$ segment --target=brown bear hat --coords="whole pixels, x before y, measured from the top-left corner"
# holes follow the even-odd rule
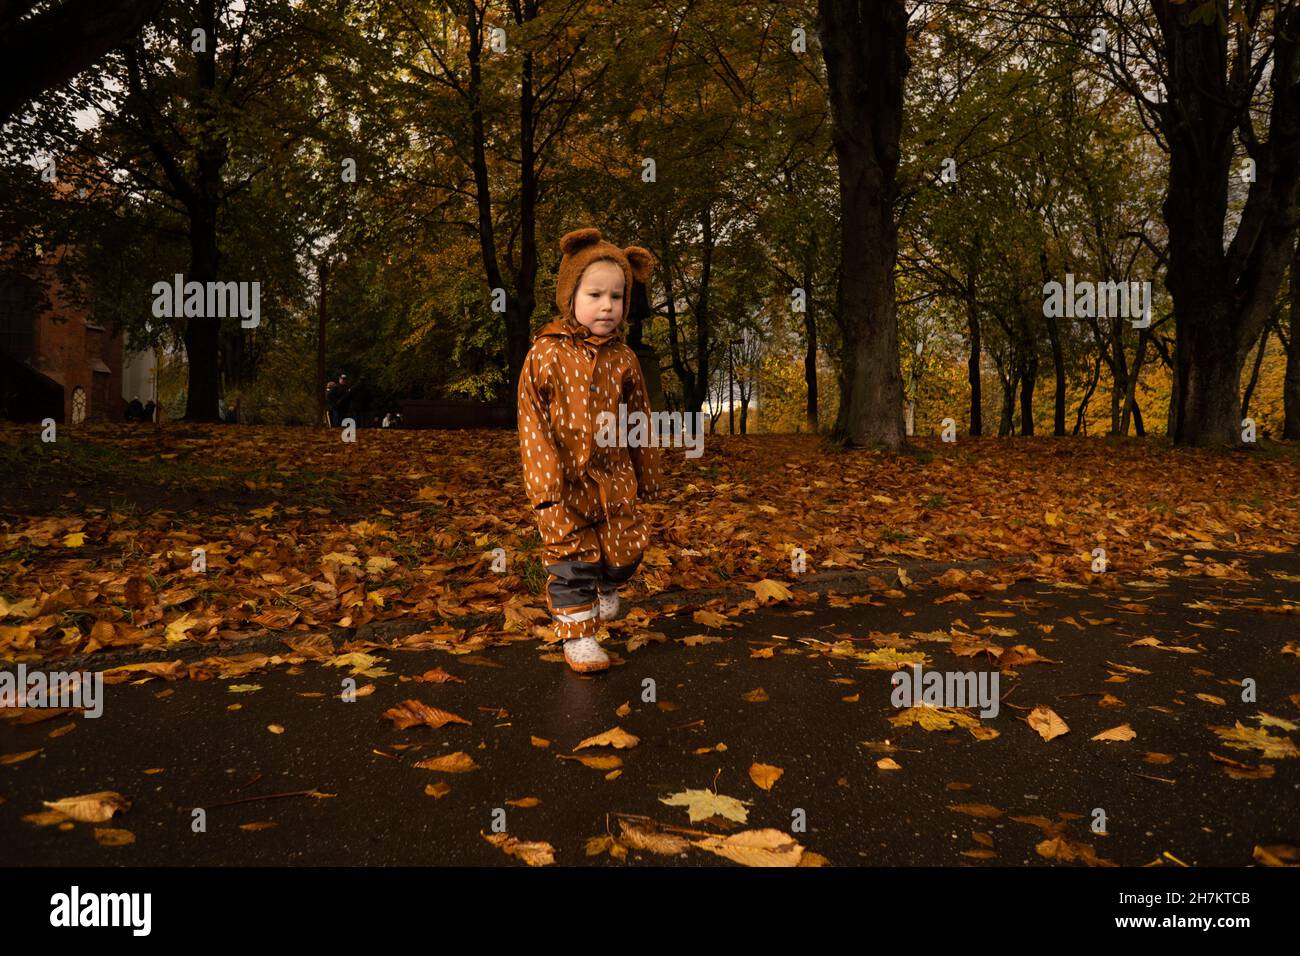
[[[622,249],[602,239],[598,228],[586,227],[567,232],[560,240],[562,257],[557,276],[555,300],[560,312],[559,322],[571,328],[582,328],[573,315],[572,304],[582,273],[592,262],[609,258],[619,265],[625,275],[622,321],[615,333],[620,333],[625,329],[632,296],[633,279],[647,282],[656,263],[650,252],[640,246],[632,246]]]

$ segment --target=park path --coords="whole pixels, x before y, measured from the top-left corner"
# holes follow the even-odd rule
[[[905,595],[885,597],[860,574],[800,582],[816,601],[762,605],[720,628],[695,621],[690,603],[648,625],[659,636],[627,651],[625,619],[612,630],[617,665],[602,675],[578,676],[534,639],[471,653],[374,649],[355,683],[375,689],[349,703],[339,697],[345,670],[316,663],[268,668],[228,680],[155,680],[107,685],[101,718],[69,714],[38,722],[0,721],[0,756],[37,753],[0,767],[0,865],[523,865],[492,833],[501,825],[519,853],[568,865],[736,865],[689,840],[771,828],[798,842],[805,863],[896,865],[1143,864],[1244,866],[1264,847],[1300,844],[1298,618],[1284,606],[1300,604],[1300,555],[1200,551],[1163,578],[1107,579],[1105,589],[1022,581],[960,601],[916,567]],[[890,655],[919,652],[927,669],[988,671],[1001,662],[1000,710],[971,729],[892,725]],[[29,823],[49,800],[102,791],[120,793],[131,805],[105,822]],[[385,712],[414,699],[470,721],[398,729]],[[727,814],[692,820],[686,806],[663,802],[690,791],[713,791]],[[1070,730],[1048,741],[1025,720],[1040,705],[1057,714]],[[459,752],[473,761],[467,773],[422,769],[415,763]],[[637,738],[632,746],[577,746],[615,727]],[[100,846],[95,829],[130,831],[133,843]],[[1125,724],[1137,735],[1117,742],[1090,738]],[[644,603],[659,610],[679,603],[680,595],[658,595]],[[1242,702],[1242,678],[1255,680],[1257,701]],[[193,807],[205,808],[206,829],[195,833]],[[415,682],[432,671],[457,680]]]

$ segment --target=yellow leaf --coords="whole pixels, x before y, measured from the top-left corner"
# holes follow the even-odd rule
[[[735,627],[740,626],[739,622],[733,620],[715,612],[704,610],[699,610],[694,612],[692,618],[694,622],[707,627],[713,627],[717,628],[726,627]]]
[[[922,703],[915,706],[904,708],[895,716],[889,718],[890,723],[896,726],[920,725],[926,731],[947,731],[959,726],[971,729],[979,727],[980,723],[978,718],[959,709],[938,707]]]
[[[101,791],[52,801],[42,801],[43,805],[72,819],[82,822],[106,822],[117,812],[125,812],[132,804],[120,794],[113,791]]]
[[[84,544],[85,536],[84,532],[68,533],[63,539],[63,544],[67,547],[82,547]]]
[[[488,842],[496,846],[508,855],[515,856],[530,866],[539,866],[554,864],[554,849],[549,843],[538,841],[523,841],[503,833],[487,835],[480,831],[480,835]]]
[[[592,769],[607,770],[622,767],[622,759],[613,753],[608,755],[557,755],[560,759],[575,760]]]
[[[783,769],[772,765],[757,763],[752,763],[749,769],[749,776],[756,786],[769,792],[775,783],[784,773]]]
[[[688,808],[690,822],[697,822],[715,815],[741,823],[747,822],[747,812],[743,801],[733,797],[717,794],[707,790],[690,789],[660,799],[660,802],[670,806],[684,806]]]
[[[98,845],[109,847],[129,845],[135,842],[135,837],[132,832],[124,829],[110,828],[102,828],[96,827],[93,832]]]
[[[756,583],[746,585],[755,592],[755,596],[760,604],[788,601],[793,599],[793,594],[784,584],[778,581],[765,578]]]
[[[1031,712],[1027,719],[1030,727],[1037,731],[1044,740],[1049,741],[1067,732],[1070,728],[1056,713],[1046,706],[1038,705]]]
[[[592,746],[610,746],[620,749],[635,747],[639,742],[639,738],[627,732],[617,726],[602,733],[585,739],[572,749],[577,750]]]
[[[479,769],[479,765],[475,762],[471,756],[462,751],[456,752],[417,762],[414,766],[419,769],[424,769],[442,772],[459,773],[468,772]]]
[[[790,836],[772,827],[759,830],[748,830],[725,836],[712,836],[692,841],[693,845],[746,866],[798,866],[804,851],[802,846]]]
[[[201,623],[187,612],[166,625],[165,636],[166,641],[170,643],[186,640],[186,630]]]
[[[1289,738],[1275,736],[1262,729],[1248,728],[1237,721],[1234,728],[1220,727],[1214,726],[1210,727],[1228,746],[1237,749],[1252,749],[1260,751],[1263,758],[1274,759],[1300,756],[1300,752]]]
[[[1137,735],[1131,728],[1129,724],[1126,723],[1097,734],[1090,740],[1099,741],[1126,741],[1134,739]]]

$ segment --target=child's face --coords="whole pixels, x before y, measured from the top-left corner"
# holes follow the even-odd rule
[[[573,312],[576,321],[598,335],[605,335],[614,331],[622,321],[624,288],[624,277],[622,269],[611,261],[598,261],[587,267],[582,274],[573,302]]]

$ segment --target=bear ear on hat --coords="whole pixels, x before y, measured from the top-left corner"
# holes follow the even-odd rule
[[[566,233],[560,240],[560,247],[563,255],[569,255],[586,246],[598,243],[601,239],[601,235],[598,229],[593,227],[585,227]]]
[[[653,272],[656,264],[652,254],[647,250],[638,246],[630,246],[624,249],[624,254],[628,260],[634,278],[644,284]]]

